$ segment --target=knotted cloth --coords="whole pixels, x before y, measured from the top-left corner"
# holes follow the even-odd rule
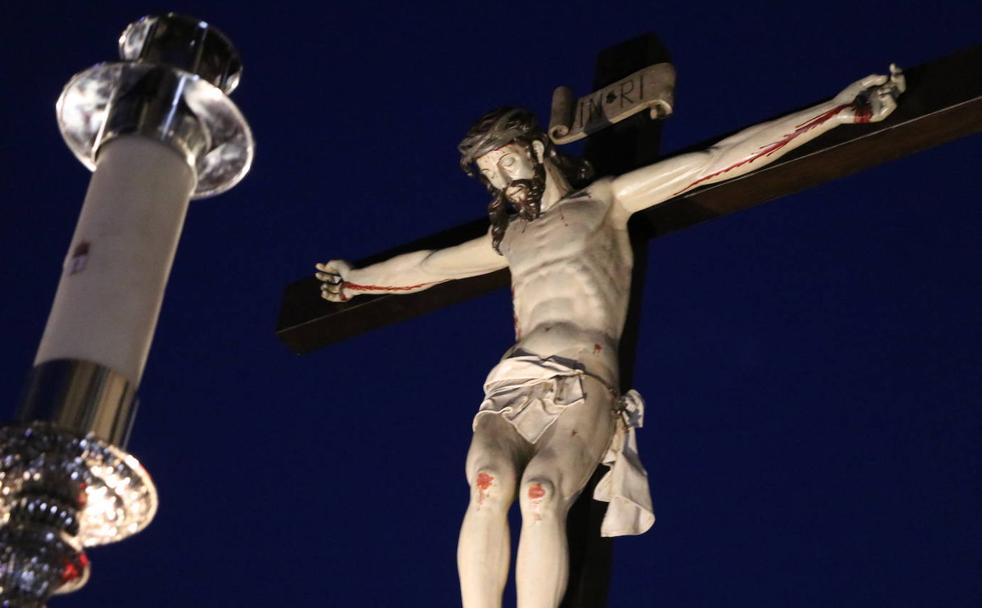
[[[579,405],[584,401],[582,378],[588,372],[570,366],[571,362],[554,358],[541,358],[531,354],[505,358],[489,374],[484,385],[485,397],[474,419],[474,429],[482,415],[499,415],[510,423],[523,438],[534,445],[567,408]],[[635,432],[643,423],[644,401],[637,391],[631,390],[616,400],[613,412],[618,418],[612,441],[601,462],[610,469],[599,482],[594,492],[594,499],[610,503],[600,529],[604,537],[641,534],[648,530],[655,521],[646,472],[640,461]],[[612,396],[616,393],[598,378],[591,375],[606,387]]]

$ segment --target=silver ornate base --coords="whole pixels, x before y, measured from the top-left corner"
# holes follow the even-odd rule
[[[67,593],[82,587],[89,578],[89,564],[87,556],[75,540],[66,533],[35,522],[17,522],[0,529],[0,599],[0,607],[32,608],[44,606],[44,602],[53,594]]]
[[[78,437],[45,423],[37,423],[0,428],[0,588],[0,606],[41,606],[51,595],[71,592],[83,586],[89,577],[89,563],[83,548],[121,540],[143,529],[154,516],[157,506],[156,490],[149,476],[136,459],[122,451],[91,436]]]

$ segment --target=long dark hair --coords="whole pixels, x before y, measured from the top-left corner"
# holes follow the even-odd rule
[[[545,147],[545,157],[556,165],[574,188],[585,187],[594,176],[593,167],[586,160],[561,154],[539,127],[534,115],[524,108],[502,107],[491,111],[479,118],[469,130],[458,146],[461,167],[468,175],[479,178],[493,197],[488,206],[493,248],[500,254],[500,245],[510,220],[509,204],[502,191],[496,188],[474,168],[476,159],[503,146],[514,143],[525,147],[528,154],[534,159],[532,143],[539,140]]]

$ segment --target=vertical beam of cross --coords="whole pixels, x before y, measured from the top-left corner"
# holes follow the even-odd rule
[[[606,605],[612,558],[612,539],[600,537],[600,526],[606,510],[606,504],[592,499],[593,491],[602,474],[600,466],[570,511],[567,522],[570,552],[570,577],[562,608],[601,608]],[[594,165],[598,176],[619,175],[657,161],[661,131],[661,124],[642,112],[589,137],[583,154]],[[651,236],[651,225],[642,215],[631,220],[630,228],[634,258],[630,303],[619,352],[621,389],[626,390],[633,383],[634,361],[639,332],[640,304],[647,267],[647,242]],[[652,64],[670,61],[668,52],[655,35],[646,34],[600,51],[596,61],[593,90],[598,90]]]

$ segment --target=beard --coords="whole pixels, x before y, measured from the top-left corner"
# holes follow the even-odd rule
[[[522,220],[532,221],[539,217],[540,213],[542,197],[543,197],[546,183],[546,173],[544,163],[537,162],[534,169],[533,178],[514,180],[501,192],[501,196],[510,203]]]

